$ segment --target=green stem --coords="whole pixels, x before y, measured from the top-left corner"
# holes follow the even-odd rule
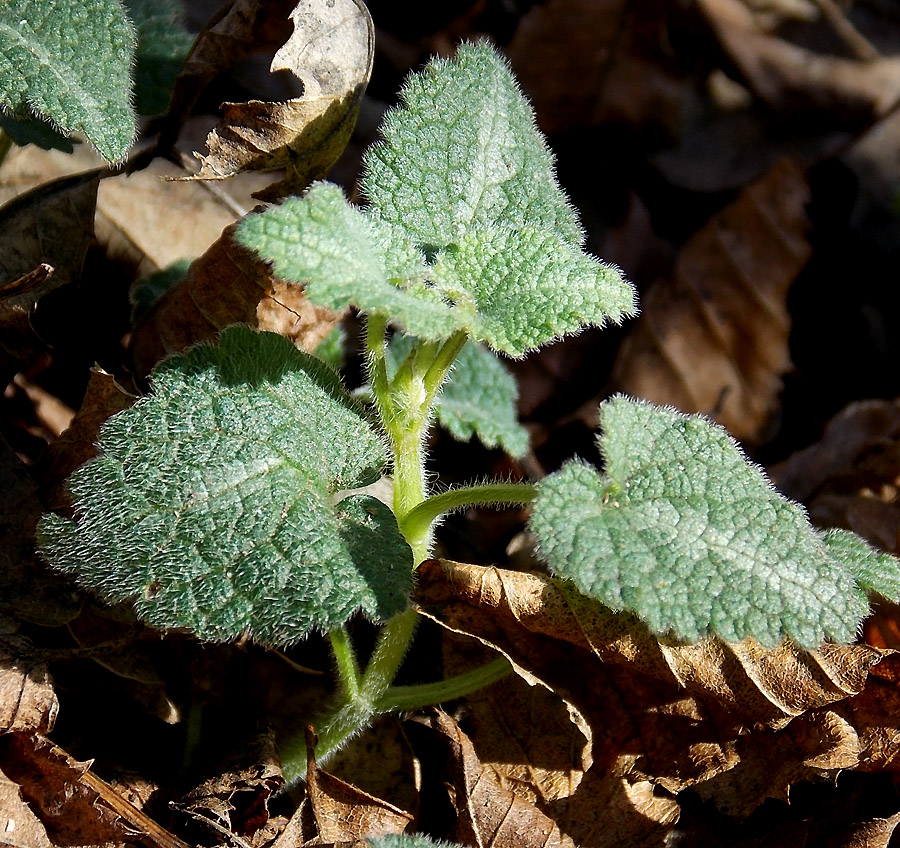
[[[395,711],[410,711],[456,699],[481,689],[508,676],[513,670],[508,660],[501,656],[480,667],[460,675],[432,683],[405,686],[389,687],[375,704],[376,711],[380,713]]]
[[[360,676],[355,653],[347,629],[342,626],[331,631],[329,635],[339,679],[346,699],[355,700],[359,698]]]
[[[428,534],[435,520],[445,513],[468,506],[487,505],[525,504],[535,500],[537,493],[536,486],[526,482],[510,483],[493,483],[457,488],[426,498],[409,511],[400,522],[400,530],[406,538],[419,538]]]

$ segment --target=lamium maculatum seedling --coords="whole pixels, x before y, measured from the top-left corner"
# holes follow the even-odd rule
[[[70,478],[74,517],[46,516],[39,529],[40,549],[49,562],[112,601],[133,600],[139,615],[157,628],[185,628],[205,640],[227,641],[247,635],[268,646],[287,646],[314,631],[327,631],[333,647],[341,700],[317,725],[320,757],[334,750],[383,710],[409,708],[464,694],[509,672],[504,659],[439,684],[401,687],[392,684],[414,630],[416,614],[409,606],[413,570],[431,554],[434,524],[449,510],[494,503],[535,503],[530,527],[551,573],[598,603],[638,614],[654,632],[692,641],[712,633],[733,641],[752,636],[769,647],[788,637],[805,647],[852,639],[867,609],[867,590],[900,597],[899,565],[847,532],[817,533],[800,508],[777,494],[724,431],[704,419],[616,396],[601,406],[603,473],[575,460],[539,483],[489,482],[432,494],[427,486],[425,445],[433,418],[461,439],[475,437],[520,456],[528,439],[515,417],[515,386],[496,353],[518,358],[567,334],[636,314],[635,292],[615,268],[585,253],[580,221],[556,181],[551,156],[504,60],[487,44],[463,45],[452,61],[436,60],[410,78],[365,161],[362,208],[348,202],[339,187],[324,182],[242,222],[238,236],[319,306],[357,308],[365,323],[369,406],[347,394],[336,372],[279,337],[236,327],[223,331],[219,345],[204,345],[165,361],[154,371],[152,393],[105,424],[98,455]],[[383,625],[370,660],[360,669],[345,623],[358,612]],[[300,734],[281,744],[286,779],[302,777],[307,759]],[[392,503],[386,506],[367,489],[383,475],[392,477]]]

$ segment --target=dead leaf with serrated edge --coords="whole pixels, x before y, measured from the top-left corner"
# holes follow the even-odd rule
[[[809,225],[805,210],[810,195],[804,174],[788,160],[782,160],[718,214],[682,248],[670,279],[657,282],[642,300],[642,312],[620,349],[612,377],[614,389],[661,404],[670,404],[685,412],[709,414],[742,442],[761,442],[776,408],[784,374],[790,367],[788,340],[790,322],[786,304],[787,291],[809,258],[811,248],[806,236]],[[590,403],[590,416],[596,418],[596,400]]]
[[[346,146],[355,124],[360,103],[371,73],[374,50],[374,27],[367,8],[360,0],[321,0],[310,3],[298,3],[291,15],[295,31],[274,56],[271,72],[287,71],[303,82],[304,92],[301,97],[282,102],[225,103],[223,120],[207,137],[208,155],[196,154],[201,162],[200,171],[188,179],[225,179],[246,170],[267,171],[285,169],[285,178],[255,194],[260,199],[272,201],[289,194],[298,194],[313,181],[325,175]]]
[[[731,645],[712,638],[692,646],[660,642],[634,617],[609,611],[597,604],[561,589],[562,584],[539,575],[433,560],[420,567],[416,598],[422,612],[455,632],[468,634],[501,651],[528,682],[539,682],[562,697],[592,743],[595,769],[600,762],[633,780],[641,776],[675,793],[689,786],[697,787],[739,766],[742,745],[760,745],[765,753],[765,739],[777,739],[785,758],[795,754],[793,763],[760,756],[760,765],[771,779],[763,781],[770,795],[787,788],[775,782],[835,773],[862,760],[865,746],[854,743],[859,731],[839,718],[839,708],[864,687],[868,670],[886,654],[866,646],[824,646],[819,652],[802,652],[787,643],[768,651],[750,640]],[[735,785],[751,774],[760,780],[748,758],[748,768],[735,776]],[[795,725],[807,734],[801,746],[790,741]]]

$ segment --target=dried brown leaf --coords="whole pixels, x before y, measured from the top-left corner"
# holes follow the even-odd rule
[[[93,223],[99,180],[97,171],[57,179],[15,197],[0,209],[0,289],[6,288],[6,294],[0,294],[0,370],[5,385],[17,369],[15,363],[31,358],[46,348],[32,328],[30,319],[35,306],[42,297],[74,280],[80,273],[87,249],[93,238]],[[53,268],[53,274],[40,272],[42,264]]]
[[[21,791],[18,785],[12,781],[0,770],[0,810],[6,820],[5,826],[0,833],[0,844],[12,848],[52,848],[53,844],[49,838],[45,827],[22,797]]]
[[[299,3],[291,14],[295,31],[274,56],[271,72],[287,71],[303,82],[303,96],[283,102],[223,103],[224,119],[207,139],[208,156],[198,155],[202,167],[193,179],[224,179],[246,170],[268,171],[285,168],[285,178],[256,194],[260,199],[275,200],[286,195],[299,193],[314,180],[325,175],[346,146],[355,124],[360,102],[371,73],[373,55],[374,29],[367,7],[359,0],[319,0],[309,3]]]
[[[561,133],[576,126],[596,126],[604,122],[617,121],[673,133],[681,123],[682,81],[659,49],[667,22],[657,2],[613,0],[550,0],[532,7],[523,17],[507,51],[516,74],[534,106],[542,129],[549,134]]]
[[[0,637],[0,733],[19,732],[47,733],[53,728],[58,710],[58,703],[47,664],[39,659],[29,641],[23,637],[11,634]]]
[[[643,299],[642,312],[620,350],[613,376],[615,389],[684,411],[710,414],[741,441],[756,442],[762,440],[776,406],[783,373],[789,369],[787,292],[812,251],[806,237],[809,224],[804,207],[810,195],[805,177],[789,160],[782,160],[707,224],[681,250],[671,279],[658,282]]]
[[[321,770],[310,756],[306,779],[307,802],[316,833],[305,836],[304,844],[316,844],[352,841],[369,837],[403,833],[410,827],[415,818],[411,814],[367,793],[335,776]],[[300,809],[298,817],[304,814]]]
[[[48,740],[38,735],[18,733],[4,736],[4,745],[0,750],[0,765],[8,778],[18,784],[24,797],[47,829],[53,843],[59,845],[121,845],[134,842],[135,836],[160,848],[190,848],[185,843],[160,826],[89,770],[89,763],[79,763]]]
[[[900,98],[900,59],[893,57],[865,61],[820,54],[761,31],[746,5],[738,0],[701,0],[698,4],[710,23],[723,47],[757,97],[775,110],[794,115],[798,113],[815,114],[833,125],[862,128],[890,110]]]
[[[252,837],[268,824],[269,818],[268,804],[271,796],[284,785],[273,731],[268,731],[258,735],[251,744],[240,746],[238,761],[228,763],[215,775],[187,794],[184,802],[177,806],[186,813],[215,821],[228,833],[242,837]]]
[[[490,846],[494,848],[574,848],[575,844],[570,838],[562,834],[554,821],[536,807],[520,799],[511,791],[502,787],[491,771],[483,767],[470,740],[451,717],[440,711],[435,711],[422,721],[436,732],[438,741],[446,747],[448,780],[453,805],[458,815],[454,838],[464,845]]]
[[[696,645],[662,644],[637,620],[560,591],[560,585],[541,576],[446,562],[424,564],[419,569],[418,601],[423,612],[454,632],[470,635],[502,652],[526,681],[541,684],[564,700],[572,716],[592,745],[593,771],[618,775],[632,785],[644,779],[673,793],[707,784],[718,802],[735,805],[734,796],[749,797],[762,785],[768,795],[783,797],[791,781],[829,774],[864,762],[868,743],[858,720],[847,718],[839,709],[851,709],[849,697],[863,688],[868,670],[884,653],[867,647],[826,646],[818,652],[802,652],[786,644],[768,652],[749,640],[732,646],[712,639]],[[740,767],[744,757],[748,764],[729,778],[718,777]],[[883,729],[875,735],[884,749]]]
[[[825,848],[888,848],[892,835],[900,822],[900,812],[886,818],[877,818],[864,822],[851,825],[840,832],[832,835],[825,843]]]
[[[162,357],[176,353],[197,342],[214,339],[220,329],[232,324],[240,323],[286,333],[295,343],[308,350],[313,349],[340,320],[340,314],[311,304],[302,295],[302,289],[276,280],[265,262],[235,239],[236,224],[226,228],[219,239],[200,257],[192,263],[184,280],[161,297],[132,335],[131,352],[136,373],[144,377]]]

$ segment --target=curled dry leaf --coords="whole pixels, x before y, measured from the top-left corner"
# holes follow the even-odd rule
[[[360,102],[371,73],[373,55],[374,29],[367,7],[359,0],[319,0],[313,2],[298,3],[291,14],[294,32],[274,56],[271,72],[287,71],[303,82],[303,96],[282,102],[223,103],[224,119],[207,139],[208,156],[198,155],[202,166],[195,179],[224,179],[246,170],[268,171],[285,168],[285,178],[256,194],[260,199],[274,200],[289,194],[298,194],[315,179],[324,176],[346,146],[355,124]]]
[[[238,750],[239,762],[228,762],[222,770],[189,793],[177,807],[190,815],[215,821],[229,833],[239,837],[252,837],[268,824],[269,816],[268,804],[272,794],[284,786],[273,732],[267,731],[256,736],[249,745],[241,745]]]
[[[4,844],[18,848],[53,848],[53,843],[48,836],[46,828],[24,800],[19,786],[11,780],[0,770],[0,807],[6,819]]]
[[[277,281],[264,261],[234,238],[235,224],[226,228],[219,239],[200,257],[192,263],[185,278],[156,302],[132,336],[131,353],[136,373],[144,377],[162,357],[180,352],[196,342],[215,339],[220,329],[233,324],[246,324],[286,335],[301,347],[311,351],[340,320],[340,314],[308,303],[300,287]]]
[[[680,252],[671,279],[657,282],[643,299],[642,312],[620,350],[612,378],[617,390],[661,404],[670,404],[685,412],[709,414],[741,441],[760,442],[776,406],[783,373],[790,367],[788,340],[790,325],[786,304],[787,292],[812,252],[806,236],[809,224],[804,208],[810,196],[804,174],[788,160],[782,160],[710,221]]]
[[[58,704],[48,666],[37,657],[29,641],[22,637],[11,634],[0,637],[0,733],[21,732],[47,733],[53,728],[58,710]]]
[[[541,576],[441,561],[425,563],[419,570],[418,599],[422,612],[453,631],[470,635],[504,653],[527,682],[540,683],[564,699],[572,716],[590,741],[596,774],[612,772],[631,786],[644,779],[673,792],[709,784],[709,794],[728,807],[755,792],[754,783],[764,786],[764,795],[783,796],[790,782],[854,767],[867,755],[863,732],[839,710],[856,702],[850,698],[864,687],[868,670],[884,653],[864,646],[848,647],[828,646],[817,652],[802,652],[786,644],[768,652],[750,641],[729,645],[713,639],[696,645],[662,644],[636,618],[612,612],[560,589],[562,585]],[[748,765],[729,779],[710,782],[740,767],[744,755]],[[765,752],[780,750],[775,760]]]
[[[888,112],[900,97],[900,57],[880,58],[864,61],[819,54],[761,31],[747,6],[739,0],[700,0],[699,6],[709,21],[723,47],[757,97],[773,109],[787,114],[812,113],[831,124],[847,128],[862,127]]]

